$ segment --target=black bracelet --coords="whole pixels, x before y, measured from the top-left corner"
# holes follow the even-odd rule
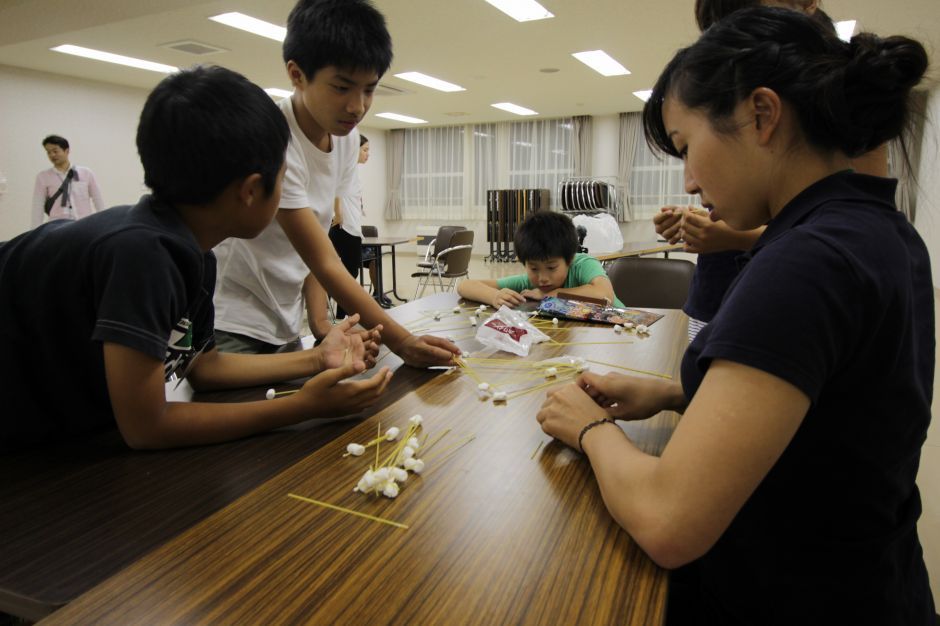
[[[585,435],[588,431],[597,426],[606,423],[616,424],[614,420],[610,418],[602,418],[594,421],[586,425],[581,431],[578,438],[578,447],[582,453],[584,452],[582,442]]]

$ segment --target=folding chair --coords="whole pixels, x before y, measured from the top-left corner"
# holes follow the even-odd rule
[[[435,256],[432,264],[424,271],[415,272],[411,276],[418,279],[414,298],[420,298],[428,286],[433,284],[435,291],[453,291],[459,279],[469,275],[469,264],[473,247],[474,231],[465,229],[453,233],[449,248],[441,249]],[[445,278],[448,282],[445,286]]]

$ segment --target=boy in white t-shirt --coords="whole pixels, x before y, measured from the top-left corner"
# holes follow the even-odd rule
[[[280,103],[292,133],[286,161],[287,167],[277,219],[257,239],[231,241],[216,249],[219,265],[216,298],[216,340],[222,349],[256,352],[271,352],[298,339],[303,324],[303,298],[312,312],[326,308],[326,296],[320,284],[348,311],[359,313],[365,325],[381,327],[384,342],[411,366],[447,365],[460,350],[454,343],[434,336],[416,337],[391,319],[344,268],[327,235],[336,197],[345,196],[355,178],[359,144],[356,127],[371,106],[373,92],[392,59],[391,40],[383,17],[368,0],[300,0],[290,13],[282,54],[295,92]]]

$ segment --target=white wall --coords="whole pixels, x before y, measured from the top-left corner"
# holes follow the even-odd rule
[[[935,88],[930,94],[927,107],[927,119],[921,151],[921,162],[917,179],[918,187],[915,226],[927,245],[931,258],[933,279],[935,287],[940,287],[940,88]]]
[[[139,115],[148,92],[144,90],[8,67],[0,66],[0,172],[7,180],[6,193],[0,195],[0,241],[6,240],[30,228],[30,209],[35,176],[41,170],[51,166],[41,145],[42,139],[49,134],[60,134],[69,140],[71,163],[89,167],[95,172],[106,206],[134,203],[145,191],[142,172],[135,146],[135,134]]]

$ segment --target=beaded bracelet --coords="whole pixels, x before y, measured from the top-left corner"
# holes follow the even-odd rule
[[[602,418],[594,421],[586,425],[581,431],[578,438],[578,447],[582,453],[584,452],[582,442],[585,435],[589,430],[597,426],[606,423],[616,424],[614,420],[610,418]]]

